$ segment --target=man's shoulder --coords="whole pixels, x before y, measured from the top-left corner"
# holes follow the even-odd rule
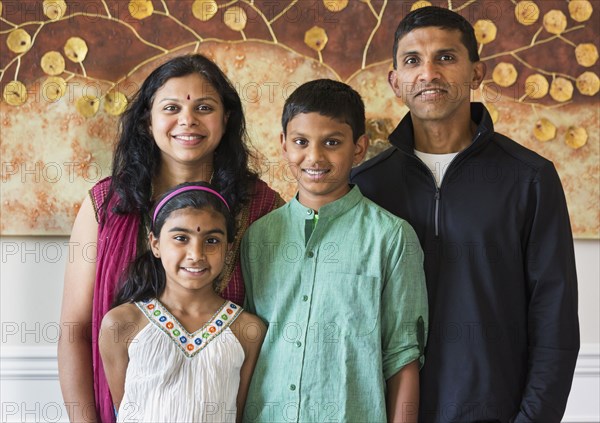
[[[381,166],[387,164],[391,164],[390,162],[399,154],[396,147],[391,146],[388,149],[380,153],[374,157],[366,161],[353,169],[350,176],[351,180],[373,171],[377,170]]]
[[[495,132],[493,136],[493,141],[510,159],[515,160],[536,171],[544,167],[552,164],[553,163],[534,151],[524,146],[516,141],[501,133]]]

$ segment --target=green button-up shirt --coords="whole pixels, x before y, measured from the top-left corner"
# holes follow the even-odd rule
[[[422,357],[427,327],[427,301],[423,268],[423,253],[415,233],[408,223],[386,211],[362,196],[358,187],[340,199],[320,208],[316,226],[313,210],[302,205],[295,199],[252,224],[242,242],[242,265],[247,297],[246,309],[267,321],[268,330],[255,370],[245,408],[245,421],[268,422],[386,422],[385,382],[405,365]]]

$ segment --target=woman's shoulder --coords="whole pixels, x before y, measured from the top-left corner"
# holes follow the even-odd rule
[[[95,212],[97,222],[100,222],[100,211],[107,197],[110,187],[112,178],[109,176],[97,182],[89,191],[90,198]]]

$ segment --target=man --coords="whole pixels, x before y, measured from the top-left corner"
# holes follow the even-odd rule
[[[491,119],[483,104],[470,102],[470,91],[479,88],[486,71],[485,64],[479,61],[473,28],[463,17],[445,8],[426,7],[411,12],[399,23],[394,42],[394,70],[389,73],[389,82],[396,96],[403,100],[410,111],[390,136],[391,148],[354,170],[351,179],[367,197],[409,222],[416,230],[424,251],[430,315],[430,333],[421,375],[420,420],[428,422],[492,422],[559,422],[564,412],[579,348],[579,329],[577,313],[577,285],[572,237],[564,194],[558,176],[552,163],[495,131]]]

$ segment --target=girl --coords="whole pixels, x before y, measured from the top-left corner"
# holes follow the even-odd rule
[[[147,78],[122,117],[120,134],[114,154],[112,176],[101,181],[90,190],[90,195],[83,203],[76,219],[71,236],[72,256],[66,268],[61,318],[65,336],[60,338],[58,352],[60,382],[65,402],[77,405],[68,408],[71,421],[101,422],[108,423],[115,421],[112,404],[98,349],[98,332],[101,321],[113,302],[119,278],[130,262],[143,252],[137,241],[147,239],[149,224],[147,214],[158,197],[172,187],[184,182],[195,181],[211,182],[222,194],[229,204],[238,224],[234,242],[226,257],[224,269],[216,290],[225,298],[238,303],[243,303],[244,292],[239,259],[239,242],[250,223],[282,204],[282,199],[249,169],[244,114],[239,96],[225,75],[213,62],[198,54],[174,57],[154,70]]]
[[[116,299],[117,306],[108,312],[102,321],[100,349],[115,408],[118,412],[116,421],[161,422],[189,422],[206,421],[231,422],[240,420],[250,380],[265,331],[265,326],[257,317],[242,311],[238,305],[219,296],[214,289],[223,270],[228,245],[233,241],[234,222],[225,199],[206,183],[181,184],[163,196],[154,210],[149,237],[150,249],[132,263],[125,282]]]

